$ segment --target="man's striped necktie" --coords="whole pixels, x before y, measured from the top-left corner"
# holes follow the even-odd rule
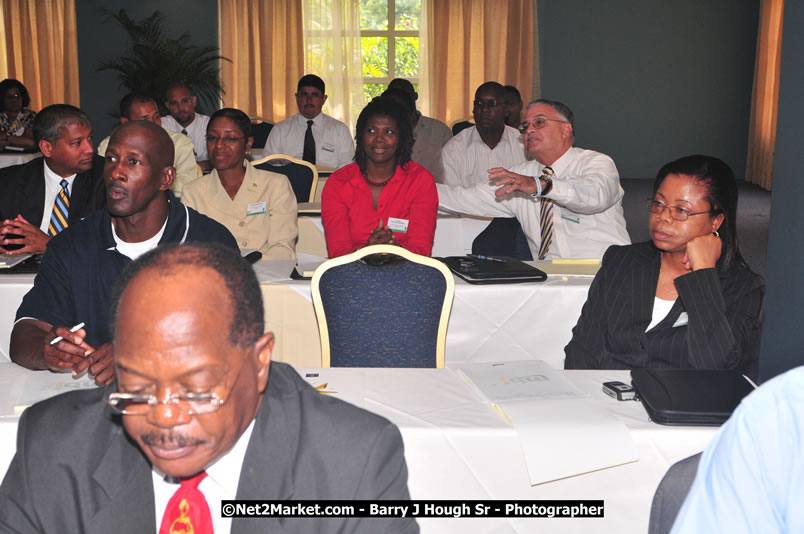
[[[540,230],[541,240],[538,259],[542,260],[546,258],[551,245],[553,233],[553,201],[546,198],[541,198],[540,219]],[[550,166],[545,166],[540,178],[553,176],[554,172]]]
[[[65,229],[68,225],[68,219],[70,200],[68,187],[69,183],[64,179],[60,181],[61,189],[55,200],[48,228],[48,235],[52,237]]]

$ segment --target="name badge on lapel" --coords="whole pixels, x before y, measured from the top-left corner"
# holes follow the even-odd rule
[[[335,151],[335,146],[332,144],[328,143],[324,143],[321,147],[322,150],[327,152],[334,153]]]
[[[401,219],[397,218],[389,217],[387,227],[394,232],[406,233],[409,225],[409,220]]]
[[[257,215],[261,214],[266,213],[266,201],[251,203],[247,205],[247,216]]]

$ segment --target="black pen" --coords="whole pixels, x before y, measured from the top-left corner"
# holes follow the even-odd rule
[[[506,263],[507,261],[503,259],[498,258],[489,256],[481,255],[468,254],[467,256],[472,258],[489,261],[502,263]]]

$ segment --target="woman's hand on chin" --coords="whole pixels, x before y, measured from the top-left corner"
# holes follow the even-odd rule
[[[714,268],[721,254],[722,244],[721,239],[713,234],[706,234],[694,238],[687,243],[686,248],[686,254],[683,261],[686,268],[692,271],[709,268]]]

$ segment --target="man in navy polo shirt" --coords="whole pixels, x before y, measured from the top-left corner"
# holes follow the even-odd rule
[[[131,121],[119,128],[112,137],[106,152],[104,171],[107,210],[101,210],[63,231],[49,243],[33,287],[24,298],[17,312],[16,321],[11,335],[10,354],[13,361],[27,368],[60,371],[71,369],[75,375],[87,370],[99,385],[111,382],[114,378],[109,330],[111,293],[118,275],[129,262],[161,243],[200,241],[221,243],[237,250],[236,242],[225,226],[181,204],[169,189],[177,173],[173,166],[174,148],[169,136],[160,126],[143,121]],[[72,333],[70,328],[81,323],[86,325]],[[64,338],[51,345],[56,336]]]

